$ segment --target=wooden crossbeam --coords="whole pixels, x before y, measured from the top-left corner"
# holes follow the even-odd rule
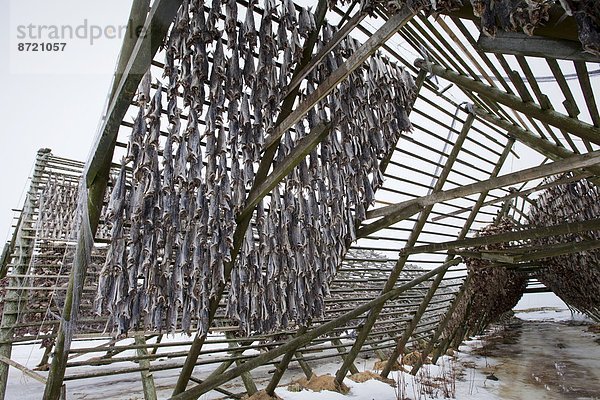
[[[477,42],[477,46],[483,51],[498,54],[508,54],[518,56],[528,56],[546,58],[570,60],[574,61],[599,62],[600,57],[594,55],[583,51],[581,43],[568,40],[555,39],[536,35],[530,36],[522,33],[498,31],[494,38],[481,34]]]
[[[582,121],[570,117],[553,110],[545,110],[535,103],[529,102],[525,102],[519,97],[515,95],[507,93],[478,81],[456,73],[436,64],[422,60],[416,60],[414,65],[419,68],[424,69],[465,89],[474,92],[527,115],[548,124],[564,130],[583,139],[595,144],[600,145],[600,129]]]
[[[520,142],[537,151],[541,154],[555,161],[573,156],[576,153],[561,146],[556,145],[547,140],[537,136],[530,131],[513,124],[506,120],[495,116],[480,108],[474,107],[474,113],[479,117],[507,131],[512,136]],[[600,167],[595,166],[584,169],[600,177]]]
[[[430,253],[465,248],[483,246],[500,243],[507,243],[513,241],[518,241],[570,234],[596,230],[600,230],[600,219],[594,219],[586,221],[566,223],[562,224],[514,231],[491,235],[437,243],[409,248],[402,249],[401,252],[407,254],[415,254]]]
[[[600,150],[581,155],[575,155],[562,160],[540,166],[522,170],[490,179],[444,191],[435,192],[429,195],[388,206],[378,208],[367,213],[367,218],[371,219],[381,217],[380,219],[360,228],[357,233],[357,237],[365,237],[370,234],[411,216],[428,206],[438,203],[467,196],[487,190],[491,190],[566,172],[600,165]]]

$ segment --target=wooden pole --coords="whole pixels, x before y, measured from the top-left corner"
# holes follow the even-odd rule
[[[392,351],[380,375],[386,379],[396,363],[398,358],[404,351],[406,344],[412,335],[423,315],[426,311],[433,296],[437,290],[445,274],[450,266],[458,264],[461,260],[454,260],[444,264],[445,268],[441,270],[439,274],[436,277],[420,304],[413,317],[405,329],[401,337],[398,341],[396,346]]]
[[[258,391],[250,372],[247,371],[243,373],[242,372],[241,377],[244,385],[248,396],[252,396],[254,394]],[[238,367],[243,364],[242,360],[236,358],[235,363]],[[243,354],[243,350],[236,351],[232,351],[232,355],[239,355]],[[238,345],[234,342],[230,342],[229,345],[230,348],[235,349]],[[232,333],[229,332],[225,335],[229,339],[235,338]]]
[[[275,395],[275,389],[278,385],[294,355],[297,351],[297,348],[293,348],[283,355],[282,360],[276,365],[276,369],[270,381],[265,390],[266,394],[272,397]],[[308,327],[300,327],[296,336],[301,336],[306,333]]]
[[[341,355],[342,360],[345,362],[347,357],[345,354],[346,353],[346,349],[343,345],[340,339],[337,338],[330,341],[335,346],[337,350]],[[359,371],[358,369],[355,365],[353,361],[349,366],[349,370],[351,374],[355,374],[360,372]]]
[[[15,232],[15,248],[19,249],[14,261],[14,266],[9,277],[12,275],[21,276],[27,273],[29,266],[33,250],[33,244],[31,240],[23,238],[26,228],[33,228],[33,223],[24,221],[32,221],[34,209],[35,209],[39,191],[38,182],[44,172],[50,153],[49,149],[40,149],[37,154],[32,178],[32,182],[26,195],[22,212],[20,219],[23,221]],[[1,323],[0,324],[0,356],[10,360],[12,350],[12,341],[14,334],[14,326],[17,322],[23,295],[23,291],[18,289],[8,289],[4,299],[4,304]],[[0,361],[0,400],[4,400],[9,372],[9,364]],[[19,288],[24,278],[11,277],[9,281],[9,287]]]
[[[584,168],[596,166],[600,163],[600,150],[585,154],[572,156],[562,160],[540,166],[522,170],[494,178],[444,191],[438,191],[426,196],[383,207],[367,212],[367,218],[383,217],[378,220],[359,229],[357,236],[361,238],[411,216],[428,206],[441,202],[463,197],[482,192],[523,182]]]
[[[535,135],[530,131],[513,124],[506,120],[495,116],[480,108],[474,106],[474,113],[479,117],[507,131],[514,138],[548,158],[555,161],[567,158],[575,155],[575,153],[563,147],[552,144],[551,142]],[[592,166],[585,169],[594,175],[600,176],[600,167],[596,166]]]
[[[146,0],[140,0],[135,3],[135,13],[131,15],[129,25],[134,28],[143,24],[145,34],[138,38],[124,70],[117,72],[117,76],[121,73],[122,77],[109,102],[108,113],[100,130],[100,136],[94,146],[94,152],[84,174],[87,185],[87,213],[84,213],[79,233],[61,320],[55,346],[55,350],[44,394],[45,400],[54,400],[59,398],[75,324],[77,316],[91,249],[98,225],[110,171],[119,126],[127,110],[144,73],[149,69],[152,60],[164,38],[182,0],[155,0],[149,13],[147,9]],[[124,45],[123,50],[128,49],[129,45]]]
[[[280,137],[322,99],[330,93],[340,82],[346,78],[356,69],[384,43],[395,33],[405,25],[416,13],[404,6],[401,10],[387,21],[360,47],[348,58],[346,62],[339,67],[334,71],[317,87],[315,91],[308,95],[302,103],[279,124],[276,127],[271,135],[265,139],[265,149],[270,147],[277,143]]]
[[[372,309],[360,330],[356,340],[343,364],[336,373],[336,383],[341,384],[347,373],[350,365],[357,357],[384,305]],[[442,190],[447,178],[452,170],[453,165],[456,160],[468,133],[474,121],[474,116],[471,112],[467,118],[459,135],[435,184],[433,190],[434,193]],[[420,214],[407,241],[407,246],[413,246],[416,242],[433,208],[433,204],[424,208]],[[383,289],[382,293],[385,293],[393,288],[409,256],[401,254]]]
[[[515,95],[506,93],[498,89],[444,68],[438,65],[422,60],[416,60],[414,65],[418,68],[424,69],[463,88],[481,95],[548,124],[564,130],[583,139],[595,144],[600,145],[600,129],[582,121],[569,117],[555,111],[549,109],[545,110],[538,105],[532,102],[525,102],[519,97]]]
[[[301,351],[297,351],[295,354],[297,360],[305,375],[307,379],[311,378],[313,374],[313,372],[310,366],[306,360],[305,360],[303,355]]]
[[[148,352],[146,347],[139,347],[137,350],[137,355],[141,357],[139,361],[140,367],[144,369],[140,372],[141,374],[142,383],[144,395],[144,400],[157,400],[157,395],[153,375],[150,371],[150,360],[144,357],[148,356]],[[146,345],[146,341],[143,334],[136,334],[134,339],[136,345]]]
[[[486,236],[482,236],[452,241],[436,243],[429,245],[419,246],[415,246],[411,248],[405,248],[400,251],[403,253],[410,254],[429,253],[447,250],[453,250],[458,248],[475,247],[520,240],[535,239],[581,232],[596,230],[600,229],[600,219],[586,220],[588,221],[567,223],[537,228],[532,228],[509,232]]]

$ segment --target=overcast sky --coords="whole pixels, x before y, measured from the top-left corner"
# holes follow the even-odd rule
[[[32,168],[37,150],[44,147],[50,147],[55,155],[85,161],[89,152],[105,103],[122,40],[112,34],[111,26],[118,27],[126,24],[132,0],[93,1],[89,0],[0,0],[0,22],[1,26],[0,47],[2,58],[0,65],[0,76],[4,77],[0,102],[0,118],[3,122],[2,141],[0,148],[0,186],[3,192],[0,198],[0,236],[3,240],[8,235],[13,213],[9,210],[22,206],[21,196]],[[27,52],[18,50],[19,43],[45,42],[66,43],[64,51],[52,52]],[[54,25],[62,29],[59,34],[69,35],[73,27],[73,38],[67,37],[61,40],[48,38]],[[103,37],[91,42],[91,25],[104,28]],[[37,38],[41,27],[44,38]]]

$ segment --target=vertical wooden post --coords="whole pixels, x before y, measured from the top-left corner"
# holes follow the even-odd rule
[[[140,371],[141,375],[144,397],[145,400],[157,400],[157,395],[153,375],[150,371],[150,363],[149,359],[145,358],[140,358],[139,363],[140,367],[144,369]],[[135,345],[146,345],[146,340],[143,334],[135,334]],[[149,355],[148,351],[146,347],[141,347],[136,350],[139,357],[144,357]]]
[[[11,275],[23,275],[27,273],[33,250],[33,244],[31,240],[24,237],[28,235],[25,228],[32,229],[33,212],[38,198],[40,180],[50,154],[50,149],[40,149],[37,154],[31,184],[25,199],[20,221],[22,221],[15,233],[15,247],[18,251],[13,261],[14,265]],[[18,289],[8,289],[4,299],[4,305],[0,327],[0,356],[10,359],[12,351],[12,341],[14,333],[14,326],[17,321],[23,295],[23,291]],[[4,400],[10,366],[0,361],[0,400]],[[9,286],[15,288],[21,286],[23,278],[11,277]],[[7,259],[12,258],[9,253]]]
[[[357,357],[380,313],[383,308],[383,304],[375,307],[370,311],[361,330],[345,361],[336,373],[336,383],[341,384],[347,373],[350,365]],[[475,117],[470,112],[456,141],[443,169],[434,186],[433,193],[441,191],[466,138],[467,134],[471,127]],[[421,212],[406,243],[406,247],[412,247],[416,242],[433,208],[433,204],[424,208]],[[393,289],[409,257],[407,254],[401,254],[388,279],[382,291],[383,294]]]

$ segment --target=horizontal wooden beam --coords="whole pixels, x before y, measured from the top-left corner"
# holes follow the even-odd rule
[[[535,135],[534,133],[519,126],[513,124],[503,118],[499,118],[478,107],[474,107],[473,112],[479,117],[507,131],[509,135],[548,158],[554,161],[570,157],[575,154],[573,151],[569,150],[564,147],[556,145],[547,140]],[[600,184],[600,167],[596,166],[592,166],[584,169],[597,177],[591,180],[596,184]]]
[[[519,171],[445,191],[435,192],[429,195],[395,204],[375,209],[367,213],[367,219],[382,218],[362,227],[357,232],[358,237],[364,237],[370,234],[411,216],[428,206],[438,203],[464,197],[485,191],[513,185],[519,183],[524,182],[579,169],[600,165],[600,150],[581,155],[574,155],[566,159]]]
[[[575,242],[553,245],[546,250],[536,251],[526,254],[520,255],[515,257],[515,262],[527,262],[566,255],[599,249],[600,247],[600,240],[586,240],[579,242]]]
[[[555,39],[547,37],[534,35],[530,36],[522,33],[498,31],[494,38],[481,34],[476,44],[482,51],[497,54],[508,54],[518,56],[527,56],[589,62],[600,62],[600,57],[594,55],[583,51],[581,44],[582,43],[568,40]]]
[[[596,230],[600,230],[600,219],[593,219],[589,221],[565,223],[563,224],[512,231],[494,235],[484,236],[444,242],[402,249],[400,253],[411,254],[416,254],[429,253],[464,248],[483,246],[500,243],[505,243],[513,241],[520,241],[532,239],[537,239],[554,236],[577,233]]]
[[[600,145],[600,129],[582,121],[570,117],[550,109],[543,109],[538,105],[532,102],[524,102],[521,98],[485,84],[481,82],[459,74],[436,64],[422,60],[415,60],[415,67],[427,70],[433,74],[457,85],[464,89],[477,93],[481,95],[548,124],[564,130],[580,138],[595,144]]]

